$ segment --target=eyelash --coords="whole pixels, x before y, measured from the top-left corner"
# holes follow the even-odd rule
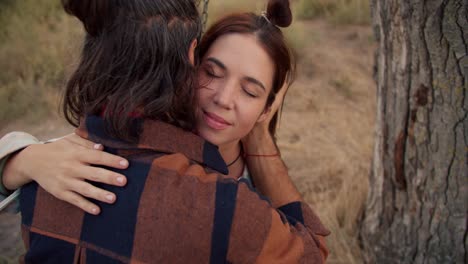
[[[247,91],[248,90],[242,87],[243,91],[250,97],[255,98],[259,97],[255,95]]]
[[[213,71],[207,68],[205,68],[205,72],[209,77],[216,78],[223,78],[220,76],[215,75]]]
[[[205,67],[205,72],[209,77],[214,78],[222,78],[222,76],[218,76],[214,74],[212,70],[211,70],[207,67]],[[246,93],[246,95],[253,98],[257,98],[258,96],[253,94],[249,92],[243,87],[242,86],[242,90]]]

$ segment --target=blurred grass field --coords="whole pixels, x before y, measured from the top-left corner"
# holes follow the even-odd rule
[[[296,17],[299,19],[311,19],[319,17],[337,25],[353,24],[354,25],[368,25],[370,22],[370,5],[368,0],[300,0],[296,7]]]
[[[291,0],[296,21],[284,31],[298,59],[298,76],[286,99],[279,135],[279,145],[292,177],[307,202],[314,208],[325,224],[332,232],[327,241],[331,252],[328,263],[362,263],[357,238],[357,224],[367,193],[367,179],[372,153],[375,99],[375,86],[372,78],[374,43],[370,27],[369,2],[364,0]],[[65,15],[61,8],[59,0],[0,0],[0,136],[11,130],[24,130],[35,134],[42,138],[58,136],[70,130],[58,113],[61,92],[68,76],[75,66],[81,45],[83,34],[78,21]],[[211,1],[209,8],[209,23],[226,14],[235,11],[253,11],[258,13],[265,9],[266,1],[238,0]],[[18,255],[17,237],[10,237],[11,225],[0,225],[0,263],[9,263]],[[0,222],[9,217],[1,215]],[[10,245],[2,245],[14,240]]]
[[[57,100],[66,78],[66,71],[71,68],[81,40],[81,30],[77,22],[65,15],[61,8],[60,1],[52,0],[23,0],[19,1],[9,0],[0,0],[0,124],[4,124],[13,120],[27,117],[29,121],[37,120],[46,116],[56,110]]]

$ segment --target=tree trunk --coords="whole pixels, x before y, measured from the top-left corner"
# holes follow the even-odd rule
[[[378,88],[377,118],[374,153],[370,178],[369,196],[361,224],[360,238],[367,263],[468,263],[467,234],[468,170],[468,99],[467,95],[468,85],[468,4],[466,0],[371,0],[373,23],[379,46],[376,56],[375,76]]]

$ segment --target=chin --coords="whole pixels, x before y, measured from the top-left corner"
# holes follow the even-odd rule
[[[222,141],[219,136],[215,135],[212,133],[203,129],[199,129],[198,132],[199,136],[203,138],[207,141],[211,143],[220,146],[218,145],[222,144]]]

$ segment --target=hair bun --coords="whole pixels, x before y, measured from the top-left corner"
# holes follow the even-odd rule
[[[270,0],[267,7],[267,17],[271,22],[277,26],[282,27],[288,27],[292,22],[292,12],[291,12],[289,0]]]
[[[92,36],[95,36],[102,32],[109,22],[113,21],[116,10],[118,5],[115,3],[113,3],[109,0],[61,0],[62,4],[65,11],[69,14],[78,18],[83,24],[87,33]]]

